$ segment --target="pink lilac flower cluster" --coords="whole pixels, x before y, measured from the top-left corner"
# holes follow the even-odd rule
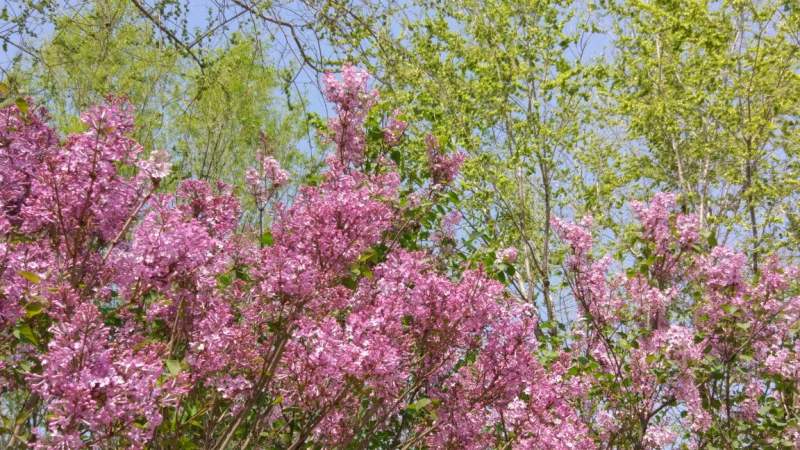
[[[333,73],[325,73],[323,80],[325,98],[336,105],[337,116],[329,120],[329,127],[331,131],[331,139],[335,145],[340,162],[344,164],[351,163],[360,164],[363,160],[366,143],[366,137],[363,124],[367,114],[377,100],[377,91],[368,89],[369,74],[364,70],[346,63],[342,68],[342,78],[340,82]]]
[[[678,233],[680,245],[686,247],[691,245],[698,241],[700,229],[700,221],[698,216],[694,214],[678,214],[676,218],[676,228]]]
[[[253,198],[258,208],[261,208],[267,202],[275,191],[286,184],[289,180],[289,173],[283,169],[278,161],[274,157],[267,155],[262,152],[258,152],[256,156],[258,164],[257,168],[247,168],[245,175],[245,183],[249,193]]]
[[[442,152],[438,141],[434,135],[428,134],[425,140],[427,149],[428,161],[428,166],[434,185],[446,185],[452,183],[467,157],[461,152],[457,152],[449,155]]]
[[[457,229],[463,218],[462,214],[458,211],[454,210],[446,214],[441,220],[440,230],[434,238],[439,241],[446,239],[455,239]]]
[[[581,260],[587,258],[592,248],[593,242],[591,231],[593,220],[592,216],[587,215],[577,224],[564,221],[556,217],[552,219],[552,227],[570,247],[571,251],[571,255],[569,260],[572,267],[576,267],[581,264]]]
[[[383,130],[383,135],[384,141],[389,147],[397,146],[400,142],[403,135],[408,126],[408,123],[399,119],[400,111],[396,109],[392,112],[387,125]]]
[[[587,382],[593,395],[583,396],[584,408],[598,412],[600,423],[588,423],[596,435],[612,441],[621,424],[628,423],[634,448],[661,448],[679,446],[697,448],[718,427],[737,419],[739,431],[751,429],[751,439],[760,439],[758,425],[770,401],[765,393],[773,391],[773,398],[785,399],[788,379],[794,387],[800,380],[800,343],[794,330],[800,321],[800,298],[793,292],[793,283],[798,280],[798,267],[782,267],[776,258],[769,259],[756,279],[748,280],[746,255],[721,245],[705,251],[697,245],[700,231],[698,218],[691,214],[674,214],[675,195],[658,193],[650,203],[633,203],[633,208],[640,220],[643,249],[656,258],[626,259],[633,267],[620,274],[608,275],[608,257],[594,258],[590,221],[575,225],[555,218],[553,227],[571,251],[566,258],[567,280],[583,319],[573,323],[573,357],[582,365],[593,360],[597,371],[577,378]],[[616,380],[610,384],[598,380]]]
[[[598,320],[607,323],[618,315],[620,310],[624,305],[624,300],[615,293],[615,285],[619,284],[619,280],[608,280],[607,275],[612,260],[607,256],[597,260],[592,258],[591,251],[593,242],[590,229],[593,223],[592,216],[585,216],[578,225],[563,221],[557,218],[552,218],[552,227],[570,247],[572,251],[567,260],[568,269],[581,276],[574,277],[572,287],[581,310]]]
[[[676,196],[671,193],[660,193],[655,195],[647,205],[640,202],[632,202],[631,206],[637,216],[639,221],[642,225],[644,237],[653,241],[656,245],[657,250],[660,254],[664,254],[668,251],[668,247],[672,240],[671,228],[669,221],[671,215],[671,211],[675,204]]]
[[[290,204],[278,206],[271,222],[272,243],[262,248],[239,231],[240,207],[229,185],[189,179],[180,182],[174,192],[158,192],[159,180],[170,172],[168,163],[159,152],[142,161],[141,147],[128,137],[134,125],[130,106],[117,99],[82,116],[88,130],[61,140],[46,124],[46,113],[37,107],[26,113],[13,105],[0,110],[0,214],[0,379],[5,380],[1,396],[29,392],[24,403],[2,400],[15,417],[31,417],[13,439],[38,448],[162,447],[187,438],[209,448],[247,447],[364,446],[384,435],[437,448],[480,448],[506,445],[518,448],[596,448],[573,405],[574,383],[566,381],[567,364],[545,365],[535,356],[538,346],[535,310],[518,304],[478,268],[453,277],[442,273],[432,253],[398,248],[400,177],[389,168],[368,174],[358,170],[364,155],[364,117],[376,98],[363,71],[345,66],[343,82],[326,76],[327,97],[337,105],[338,117],[330,124],[338,151],[319,185],[301,187]],[[262,197],[286,184],[288,176],[271,157],[261,157],[259,167],[247,174],[247,185]],[[455,177],[458,164],[447,163],[436,176],[438,182]],[[385,253],[375,262],[366,257],[380,251]]]
[[[501,250],[497,253],[497,261],[505,263],[512,264],[516,262],[518,257],[518,252],[516,248],[512,247],[508,247]]]
[[[157,180],[164,178],[171,172],[171,164],[168,153],[164,149],[159,149],[152,152],[149,158],[145,160],[139,160],[137,163],[138,168],[144,173]]]

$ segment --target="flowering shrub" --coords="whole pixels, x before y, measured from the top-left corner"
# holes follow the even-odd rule
[[[142,160],[140,146],[126,136],[133,126],[131,111],[123,101],[113,100],[82,115],[87,131],[62,139],[47,126],[47,113],[39,107],[26,112],[12,105],[0,111],[0,258],[2,341],[2,412],[10,445],[42,448],[185,447],[417,446],[479,448],[511,441],[528,448],[593,448],[586,429],[570,404],[570,394],[561,379],[567,367],[545,368],[536,357],[535,312],[505,295],[503,287],[480,270],[467,270],[455,278],[439,271],[431,254],[406,250],[396,245],[405,213],[399,205],[399,177],[388,163],[380,162],[368,172],[362,168],[366,139],[363,121],[375,99],[364,72],[346,66],[343,81],[326,76],[326,93],[340,114],[329,124],[334,148],[321,184],[302,187],[290,204],[275,206],[267,246],[239,227],[239,204],[226,185],[186,179],[170,194],[157,189],[169,168],[162,152]],[[247,172],[247,193],[261,210],[288,177],[272,157],[260,155],[257,167]],[[459,163],[434,153],[431,165],[437,192],[454,179]],[[394,120],[384,134],[397,145],[404,125]]]
[[[564,337],[543,336],[535,309],[514,299],[480,266],[448,274],[429,251],[403,247],[410,209],[425,207],[418,199],[436,199],[456,177],[464,154],[444,155],[433,137],[428,139],[430,191],[403,194],[395,168],[383,158],[364,165],[367,140],[363,121],[376,98],[363,71],[345,66],[343,80],[326,76],[326,97],[335,104],[339,115],[328,124],[334,151],[327,159],[327,170],[318,185],[301,187],[291,203],[266,206],[289,177],[274,158],[263,154],[246,176],[246,191],[260,212],[272,211],[267,238],[241,225],[239,204],[228,185],[186,179],[170,194],[157,189],[170,166],[163,152],[143,160],[141,147],[127,136],[134,124],[129,106],[117,99],[82,115],[86,131],[61,139],[47,124],[47,111],[10,106],[0,110],[0,410],[6,445],[41,448],[319,448],[524,448],[539,449],[660,448],[684,443],[697,448],[794,445],[798,435],[796,391],[800,356],[795,340],[800,301],[792,289],[799,272],[772,261],[754,282],[747,281],[744,256],[722,247],[703,252],[698,221],[692,215],[671,216],[676,197],[665,194],[633,208],[642,225],[636,264],[623,274],[609,277],[611,258],[594,259],[589,218],[576,225],[557,220],[553,225],[571,249],[564,275],[580,313]],[[381,137],[385,144],[398,146],[406,125],[395,114]],[[455,240],[458,212],[444,214],[442,240]],[[515,264],[518,251],[510,247],[497,254],[497,265]]]
[[[782,267],[775,258],[752,282],[747,280],[745,255],[728,248],[716,246],[706,253],[701,244],[698,221],[694,215],[674,214],[676,196],[658,193],[649,204],[633,203],[632,208],[641,225],[641,235],[634,249],[633,263],[624,273],[609,274],[612,264],[608,256],[597,260],[592,255],[591,217],[584,218],[578,225],[555,220],[553,226],[572,250],[566,262],[568,286],[578,305],[580,318],[573,323],[570,344],[574,364],[570,371],[587,391],[580,409],[596,440],[605,448],[799,448],[797,390],[800,374],[795,363],[800,346],[796,335],[800,324],[800,298],[796,286],[800,273],[797,267]]]

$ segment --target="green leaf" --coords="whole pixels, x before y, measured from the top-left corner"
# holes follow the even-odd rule
[[[423,409],[427,407],[427,406],[431,404],[431,399],[427,398],[422,398],[410,404],[409,404],[407,409],[414,411],[418,411]]]
[[[717,240],[716,233],[712,230],[709,234],[707,241],[709,247],[711,248],[716,247],[718,243]]]
[[[27,114],[29,107],[28,103],[24,98],[20,97],[15,100],[15,103],[18,108],[23,114]]]
[[[44,307],[45,306],[38,302],[30,302],[25,307],[26,313],[26,317],[31,318],[42,313]]]
[[[36,274],[32,272],[28,271],[19,271],[18,274],[19,275],[24,278],[28,281],[34,284],[38,284],[41,282],[41,278]]]
[[[182,369],[180,361],[172,359],[169,359],[165,361],[167,368],[170,374],[174,376],[180,373]]]
[[[35,345],[39,343],[38,339],[31,328],[28,324],[19,324],[15,329],[12,334],[18,339],[26,341]]]

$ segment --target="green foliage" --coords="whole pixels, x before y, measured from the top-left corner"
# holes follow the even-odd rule
[[[260,44],[246,36],[234,35],[228,47],[217,49],[208,57],[215,62],[202,70],[194,66],[186,72],[187,83],[184,94],[176,93],[177,102],[169,109],[180,131],[174,138],[173,147],[180,157],[184,172],[202,178],[221,177],[232,182],[240,181],[246,168],[254,164],[256,150],[264,146],[269,153],[287,158],[292,143],[298,136],[298,119],[292,114],[282,114],[278,99],[272,95],[278,83],[275,70],[259,62],[262,57]]]
[[[64,11],[53,19],[54,31],[38,50],[38,59],[24,58],[14,67],[9,76],[14,85],[44,102],[61,128],[71,132],[80,127],[77,112],[103,101],[108,95],[123,95],[137,108],[137,129],[135,137],[148,151],[158,148],[171,150],[174,159],[179,161],[177,177],[220,178],[234,185],[241,185],[245,168],[253,164],[255,151],[264,147],[288,165],[300,163],[292,147],[302,130],[302,122],[294,112],[286,109],[277,93],[281,83],[281,76],[268,61],[267,50],[255,34],[246,30],[230,34],[220,46],[204,49],[203,67],[159,37],[153,23],[147,20],[127,0],[89,2],[84,8]]]
[[[781,2],[727,1],[716,4],[707,1],[645,2],[635,0],[611,2],[608,11],[615,19],[618,55],[608,66],[609,78],[604,93],[611,102],[606,114],[619,120],[610,122],[626,130],[630,144],[620,149],[625,182],[633,193],[648,196],[654,189],[682,192],[685,207],[700,214],[701,222],[715,231],[722,244],[746,243],[754,270],[763,255],[777,251],[796,253],[798,238],[791,232],[797,213],[798,164],[797,115],[800,111],[800,55],[797,50],[797,14]]]

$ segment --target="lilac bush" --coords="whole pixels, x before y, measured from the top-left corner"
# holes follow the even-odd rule
[[[465,155],[443,153],[433,136],[427,142],[430,183],[414,192],[404,190],[395,166],[382,157],[365,165],[368,140],[363,121],[378,98],[364,71],[346,65],[341,78],[325,76],[326,95],[339,114],[330,122],[328,138],[334,149],[319,183],[300,187],[288,204],[274,201],[290,177],[274,158],[264,153],[246,174],[245,193],[270,220],[265,233],[243,224],[237,194],[223,183],[184,179],[171,193],[160,188],[170,161],[162,151],[143,159],[141,146],[127,136],[134,126],[131,107],[117,98],[82,115],[85,131],[63,138],[49,127],[45,109],[10,106],[0,109],[0,412],[8,446],[44,448],[507,448],[552,449],[724,447],[733,430],[747,446],[792,446],[799,440],[796,397],[800,359],[796,336],[800,303],[794,283],[800,273],[775,259],[757,276],[746,273],[746,258],[732,249],[704,246],[698,219],[692,214],[674,214],[676,196],[662,193],[648,203],[631,205],[642,227],[631,267],[594,254],[591,217],[575,224],[555,219],[553,226],[569,249],[563,279],[579,313],[561,334],[543,334],[535,307],[511,296],[486,267],[472,265],[455,272],[442,270],[442,254],[402,245],[414,208],[427,208],[454,182]],[[383,146],[399,146],[406,126],[396,111],[381,135]],[[497,253],[497,264],[515,265],[518,250],[509,247]],[[448,211],[444,221],[453,240],[459,212]]]

